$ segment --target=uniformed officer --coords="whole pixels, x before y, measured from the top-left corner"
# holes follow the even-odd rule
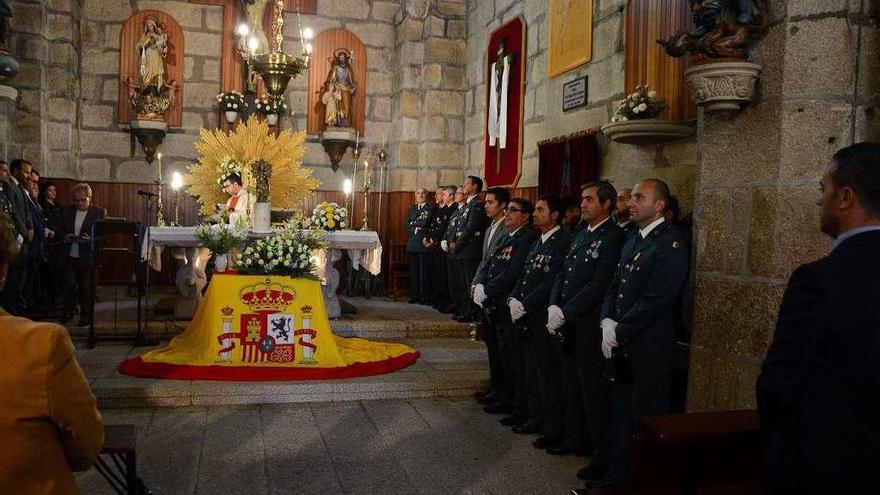
[[[466,199],[463,186],[457,186],[454,198],[455,209],[451,214],[445,231],[441,241],[441,249],[445,254],[447,273],[447,289],[450,299],[450,304],[445,312],[456,315],[458,311],[458,301],[456,297],[457,286],[455,273],[458,261],[450,257],[449,242],[454,236],[456,231],[459,227],[461,220],[461,216]]]
[[[485,197],[485,213],[488,218],[490,225],[485,229],[483,237],[483,255],[477,270],[478,274],[496,248],[507,236],[507,231],[504,225],[505,210],[510,200],[510,194],[506,189],[498,187],[488,188]],[[504,388],[504,371],[499,352],[495,325],[491,318],[483,310],[477,330],[477,337],[486,344],[489,362],[490,378],[490,387],[486,393],[479,392],[474,396],[478,401],[487,405],[498,402],[500,390]],[[472,286],[476,283],[472,280]]]
[[[513,416],[504,419],[504,423],[511,426],[525,420],[528,415],[522,357],[516,344],[515,332],[507,305],[507,300],[523,270],[525,258],[538,235],[530,226],[531,218],[534,208],[530,201],[520,198],[513,198],[505,210],[505,225],[508,235],[495,249],[474,280],[473,302],[485,308],[495,323],[496,333],[505,379],[498,403],[488,404],[484,410],[490,413],[501,413],[512,412]]]
[[[409,259],[410,273],[410,298],[409,303],[421,303],[427,301],[429,295],[427,290],[428,280],[428,274],[426,258],[427,249],[423,242],[434,213],[434,207],[426,203],[426,190],[422,188],[417,188],[414,193],[415,203],[410,206],[403,227],[409,236],[407,244],[407,254]]]
[[[435,193],[436,202],[438,206],[431,222],[426,231],[424,243],[428,251],[429,271],[432,305],[441,312],[451,312],[450,308],[451,302],[448,286],[446,263],[446,253],[442,250],[440,245],[453,212],[457,209],[458,205],[453,201],[456,190],[455,186],[438,187]]]
[[[548,310],[548,331],[563,334],[566,346],[559,355],[562,365],[562,383],[565,408],[565,437],[560,446],[564,451],[586,449],[591,444],[594,450],[589,466],[580,470],[578,476],[585,479],[598,479],[605,476],[609,463],[610,385],[603,375],[604,359],[600,350],[601,336],[599,320],[605,293],[613,277],[626,236],[611,217],[617,193],[608,181],[597,181],[582,185],[581,208],[586,228],[575,235],[553,289]]]
[[[568,196],[562,199],[565,209],[565,214],[561,224],[563,229],[567,230],[572,236],[587,227],[587,222],[583,220],[580,205],[580,199],[576,199],[572,197]]]
[[[529,419],[513,427],[513,432],[521,434],[542,433],[544,437],[561,439],[563,425],[559,362],[552,349],[551,335],[547,331],[547,307],[551,291],[571,240],[570,234],[561,227],[565,212],[563,201],[552,195],[542,195],[536,200],[533,223],[541,235],[533,244],[525,260],[525,268],[507,302],[512,322],[523,330],[518,343],[524,360],[526,389],[529,401]]]
[[[688,251],[680,232],[667,222],[663,215],[670,193],[668,186],[658,179],[647,179],[635,184],[629,204],[632,219],[640,229],[626,241],[614,278],[607,291],[602,310],[602,350],[607,359],[613,357],[617,365],[617,374],[613,392],[611,443],[611,463],[607,475],[601,479],[588,481],[587,487],[616,485],[624,481],[627,475],[628,444],[636,418],[667,413],[670,409],[674,338],[674,308],[689,269]]]
[[[479,177],[469,176],[463,182],[462,187],[467,198],[459,213],[459,217],[454,229],[448,230],[446,240],[447,258],[451,263],[451,293],[456,305],[456,314],[452,317],[458,321],[465,322],[474,320],[476,315],[476,308],[473,304],[470,297],[470,286],[482,255],[482,232],[485,221],[484,208],[484,203],[478,196],[483,187],[483,182]]]
[[[638,230],[638,225],[631,220],[631,215],[628,204],[632,196],[632,188],[623,188],[618,191],[616,201],[614,215],[614,219],[618,226],[622,228],[627,237],[637,230]]]

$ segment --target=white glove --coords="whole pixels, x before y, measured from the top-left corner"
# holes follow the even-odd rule
[[[601,321],[600,326],[602,330],[603,339],[602,342],[602,352],[606,359],[610,359],[613,348],[618,346],[618,342],[616,340],[616,328],[618,323],[610,318],[606,318]]]
[[[557,329],[561,327],[565,324],[565,319],[563,311],[559,307],[555,305],[548,306],[548,318],[547,329],[551,334],[555,334]]]
[[[526,314],[526,310],[521,302],[514,298],[510,298],[508,301],[508,305],[510,310],[511,317],[514,322],[520,319]]]
[[[484,288],[483,284],[477,284],[474,289],[473,298],[474,303],[481,307],[482,307],[487,298]]]
[[[441,240],[441,248],[444,252],[448,251],[448,244],[447,240],[443,239],[445,240]]]

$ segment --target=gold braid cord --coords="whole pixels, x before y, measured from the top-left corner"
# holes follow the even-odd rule
[[[260,159],[272,165],[272,174],[269,182],[272,207],[300,211],[302,201],[321,185],[309,169],[302,167],[301,160],[305,152],[305,132],[282,131],[277,137],[271,134],[265,121],[252,117],[228,134],[220,129],[212,131],[202,129],[197,147],[199,154],[198,163],[190,166],[184,180],[188,193],[196,198],[201,206],[201,212],[206,215],[213,214],[216,203],[225,204],[229,196],[217,182],[219,164],[229,155],[244,164],[242,176],[243,186],[249,191],[254,191],[254,178],[250,167]]]

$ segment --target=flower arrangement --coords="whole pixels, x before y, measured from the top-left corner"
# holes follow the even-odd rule
[[[256,111],[264,115],[276,114],[279,115],[285,113],[288,108],[286,103],[283,98],[265,98],[263,99],[257,99],[254,103]]]
[[[310,229],[306,230],[300,230],[288,225],[272,234],[255,242],[243,250],[237,266],[242,273],[262,275],[279,275],[319,279],[312,273],[317,267],[318,261],[313,251],[326,248],[328,244],[324,233]]]
[[[315,207],[311,218],[311,225],[315,228],[326,230],[333,230],[344,229],[348,227],[348,213],[346,208],[340,206],[334,202],[322,202]]]
[[[230,111],[238,113],[244,110],[248,106],[244,99],[244,95],[237,91],[232,90],[230,91],[222,92],[217,95],[217,101],[223,111]]]
[[[217,168],[217,183],[223,188],[224,183],[228,180],[231,175],[238,175],[240,178],[244,167],[242,163],[233,157],[227,155],[220,163]]]
[[[225,254],[238,246],[247,239],[248,235],[247,231],[227,224],[204,224],[197,227],[195,234],[200,243],[217,255]]]
[[[635,91],[619,103],[618,109],[612,119],[612,122],[622,122],[630,120],[651,119],[657,118],[667,107],[665,100],[659,97],[656,91],[651,90],[646,86],[638,86]]]

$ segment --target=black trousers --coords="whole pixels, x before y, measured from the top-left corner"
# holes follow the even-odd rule
[[[594,318],[585,318],[574,325],[574,340],[567,370],[569,376],[566,380],[565,398],[566,404],[572,404],[572,420],[577,422],[573,434],[575,438],[588,438],[594,450],[591,464],[601,468],[607,468],[610,462],[611,394],[611,385],[604,375],[604,357],[601,352],[601,338],[598,323]]]
[[[11,314],[19,316],[24,315],[28,309],[28,303],[26,291],[28,270],[30,263],[30,243],[24,242],[21,247],[15,262],[9,266],[5,283],[3,286],[2,299],[2,307]]]
[[[564,431],[564,412],[561,382],[561,363],[552,347],[556,338],[547,331],[547,313],[543,309],[539,312],[526,314],[527,324],[530,330],[531,338],[523,352],[530,409],[535,409],[535,415],[542,425],[542,435],[548,438],[562,440]]]
[[[482,331],[480,332],[482,339],[486,345],[489,364],[490,378],[490,390],[497,395],[501,395],[507,385],[507,380],[499,346],[499,339],[497,333],[497,327],[500,323],[499,316],[495,310],[489,310],[484,308],[482,312]]]
[[[410,299],[422,300],[427,294],[425,291],[426,276],[427,270],[426,253],[422,252],[408,252],[410,275]]]
[[[70,314],[78,303],[80,310],[80,318],[84,320],[91,320],[93,316],[95,264],[91,257],[82,257],[78,258],[68,257],[64,267],[65,291],[64,297],[65,301],[65,313]]]
[[[454,258],[449,265],[450,291],[456,310],[456,314],[465,316],[475,314],[477,308],[472,299],[470,287],[476,272],[477,266],[480,264],[478,259],[467,259]]]
[[[509,404],[513,407],[513,415],[523,420],[530,419],[531,414],[528,397],[528,386],[523,352],[526,346],[522,339],[518,336],[516,326],[512,321],[505,298],[490,299],[490,304],[494,305],[499,322],[496,326],[496,335],[498,339],[500,359],[503,367],[506,380],[502,393],[502,402]]]
[[[428,265],[428,271],[431,282],[429,285],[431,291],[430,293],[433,301],[438,307],[443,308],[447,307],[451,304],[451,300],[448,286],[446,254],[439,250],[427,253]]]

